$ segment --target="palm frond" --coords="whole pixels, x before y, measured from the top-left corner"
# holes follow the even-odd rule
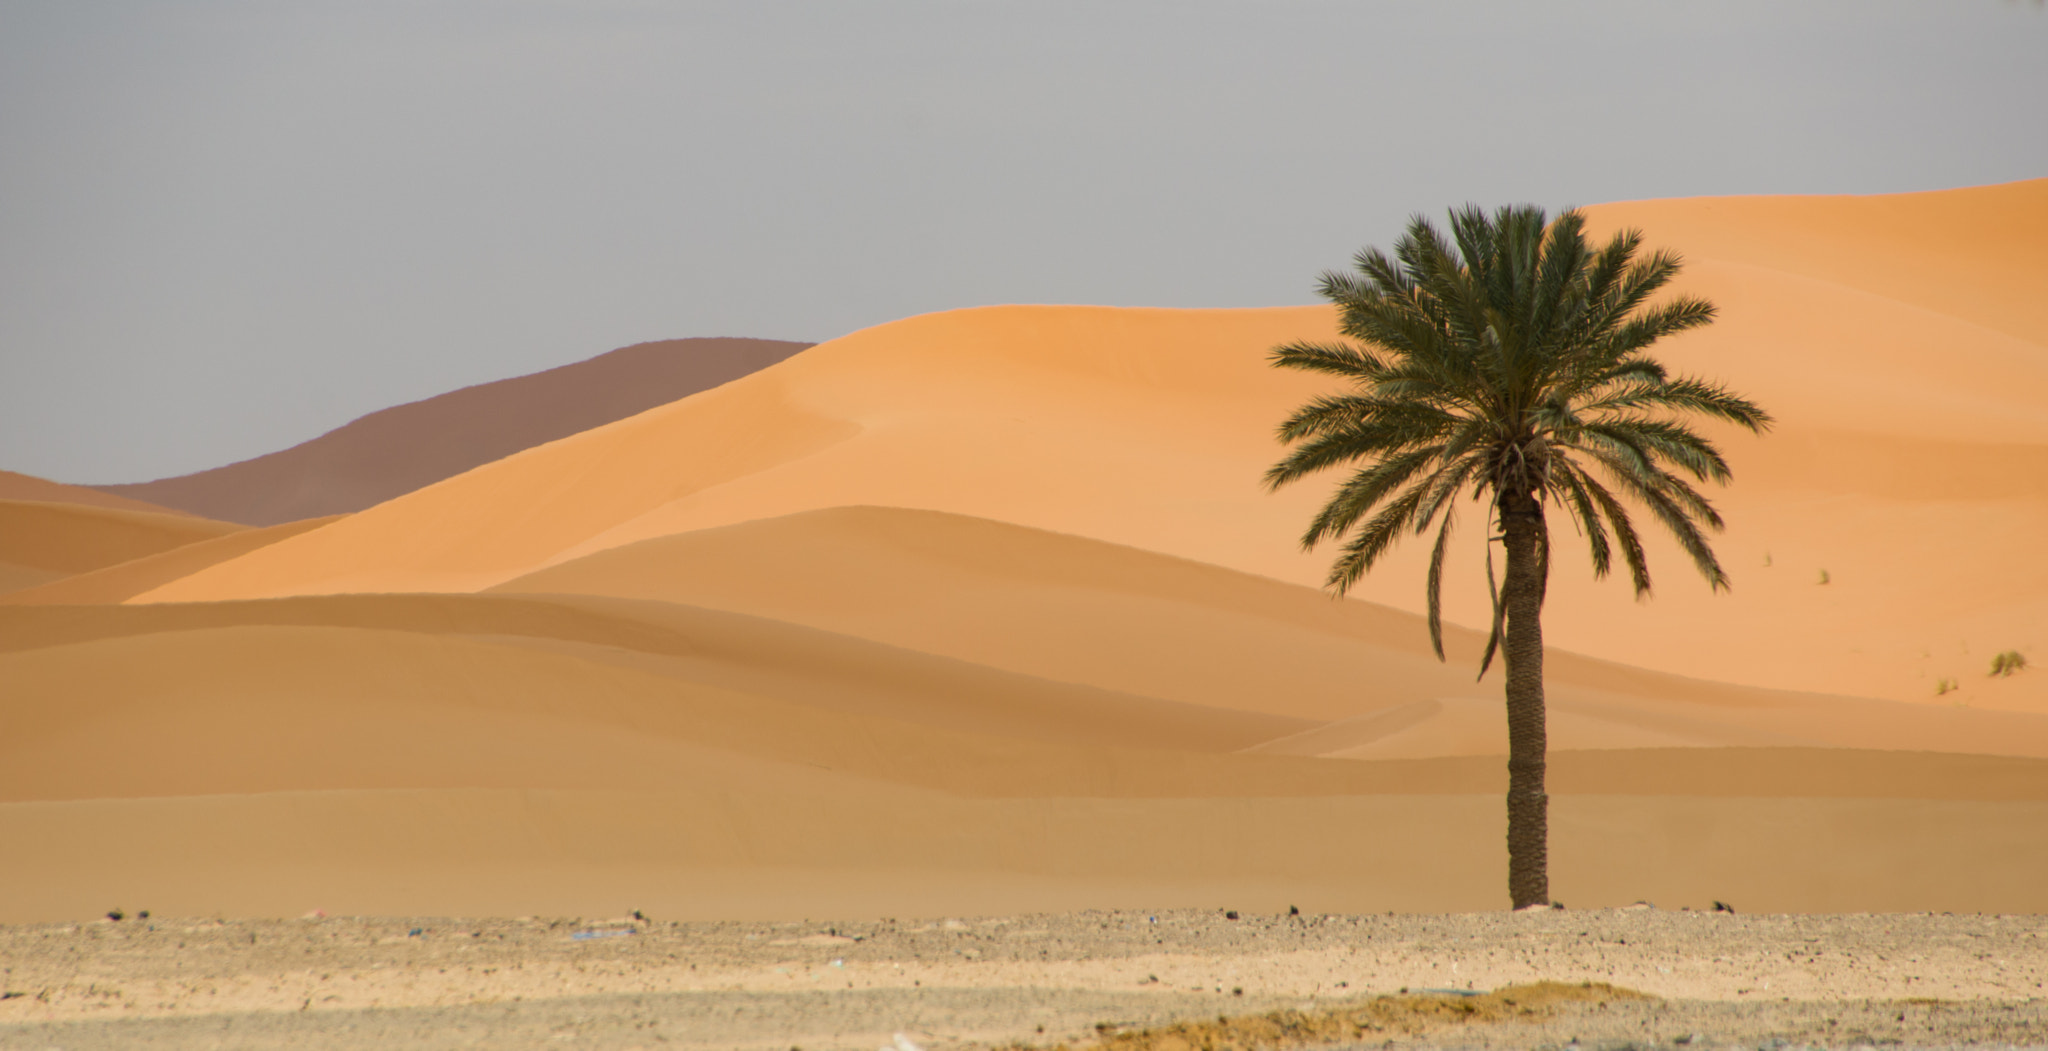
[[[1272,350],[1269,361],[1276,367],[1326,373],[1356,380],[1370,381],[1385,365],[1377,357],[1348,344],[1302,341],[1282,345]]]
[[[1430,485],[1426,479],[1412,485],[1384,506],[1344,546],[1326,582],[1338,595],[1344,594],[1361,577],[1394,542],[1409,523]]]
[[[1442,641],[1441,606],[1441,590],[1442,574],[1449,541],[1455,522],[1455,507],[1451,507],[1443,517],[1430,559],[1427,582],[1427,620],[1433,650],[1440,660],[1445,659]]]
[[[1567,456],[1559,456],[1552,466],[1552,490],[1559,494],[1587,538],[1596,579],[1605,577],[1611,569],[1611,547],[1607,531],[1588,491],[1589,486],[1597,486],[1598,482],[1586,476],[1582,469]]]
[[[1391,494],[1427,468],[1440,451],[1440,447],[1428,447],[1382,460],[1354,474],[1314,519],[1301,541],[1304,549],[1311,549],[1324,539],[1346,533]],[[1409,504],[1403,519],[1419,505],[1421,496],[1419,491],[1415,501]],[[1374,556],[1385,544],[1373,546]]]

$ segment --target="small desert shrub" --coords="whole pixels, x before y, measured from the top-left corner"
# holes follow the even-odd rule
[[[1831,577],[1827,570],[1823,569],[1819,571],[1818,584],[1827,585],[1831,583]]]
[[[1945,678],[1938,678],[1935,689],[1937,696],[1945,695],[1959,689],[1959,685],[1955,679]]]
[[[2008,677],[2024,669],[2027,665],[2026,659],[2019,651],[2009,650],[1996,654],[1992,660],[1990,674],[1994,677]]]

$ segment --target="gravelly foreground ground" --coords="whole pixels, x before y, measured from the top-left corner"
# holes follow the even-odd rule
[[[930,921],[778,924],[330,918],[287,921],[146,920],[0,928],[0,1048],[602,1047],[689,1047],[875,1051],[900,1034],[922,1047],[1074,1041],[1181,1020],[1332,1007],[1368,996],[1432,989],[1486,989],[1541,980],[1611,982],[1661,999],[1566,1006],[1547,1020],[1376,1034],[1373,1046],[1652,1046],[2048,1045],[2048,918],[1926,915],[1742,916],[1648,910],[1439,916],[1226,916],[1221,912],[1121,912]]]

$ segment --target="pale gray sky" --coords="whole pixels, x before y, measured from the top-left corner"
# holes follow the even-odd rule
[[[1239,307],[1312,302],[1314,277],[1367,243],[1387,243],[1408,215],[1465,202],[1570,204],[1686,194],[1902,192],[2048,176],[2048,14],[2033,0],[1474,3],[644,2],[576,0],[0,0],[0,466],[75,482],[136,481],[218,465],[293,444],[381,407],[662,337],[733,335],[819,340],[917,312],[1006,301]]]

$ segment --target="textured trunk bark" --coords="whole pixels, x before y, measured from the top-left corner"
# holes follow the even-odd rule
[[[1507,802],[1510,895],[1515,908],[1550,903],[1547,878],[1546,720],[1543,675],[1543,645],[1540,616],[1546,582],[1542,538],[1544,524],[1541,504],[1526,493],[1503,493],[1500,507],[1507,558],[1502,596],[1506,615],[1503,644],[1506,710],[1509,734],[1509,783]]]

